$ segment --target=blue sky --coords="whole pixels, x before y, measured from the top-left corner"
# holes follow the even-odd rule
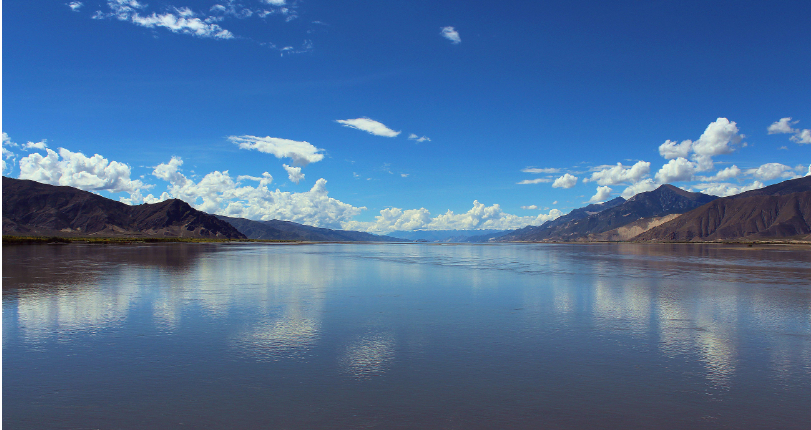
[[[379,232],[415,229],[515,228],[539,223],[589,203],[649,190],[664,182],[722,196],[808,174],[811,161],[811,68],[808,1],[741,2],[723,1],[569,1],[563,2],[238,0],[102,1],[5,0],[3,4],[3,175],[83,188],[131,204],[178,197],[205,211],[255,219],[281,218],[313,225]]]

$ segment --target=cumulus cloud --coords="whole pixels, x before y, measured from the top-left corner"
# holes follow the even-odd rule
[[[789,134],[794,133],[798,130],[793,129],[792,125],[797,123],[800,121],[792,121],[792,117],[785,117],[773,123],[767,128],[768,134]]]
[[[68,2],[68,6],[71,10],[75,11],[79,11],[79,10],[83,5],[83,3],[78,1],[73,1],[69,3]]]
[[[619,163],[615,166],[597,171],[593,173],[590,179],[584,179],[584,182],[596,182],[600,185],[604,186],[609,185],[614,185],[624,183],[634,183],[639,181],[650,172],[650,162],[640,161],[628,168]]]
[[[301,173],[301,167],[293,167],[286,165],[288,164],[283,164],[283,168],[287,171],[289,180],[297,184],[302,180],[303,180],[305,175]]]
[[[740,134],[735,122],[730,121],[726,118],[718,118],[717,120],[709,124],[697,141],[686,140],[679,143],[669,140],[659,146],[659,154],[666,159],[687,159],[689,154],[691,160],[695,163],[693,167],[697,171],[705,171],[713,169],[713,161],[711,157],[734,152],[741,143],[744,135]]]
[[[693,144],[692,140],[686,140],[680,143],[674,141],[668,140],[659,147],[659,152],[662,157],[666,159],[684,158],[688,157]]]
[[[745,172],[763,181],[768,181],[782,177],[782,178],[787,179],[798,177],[798,176],[794,174],[791,167],[778,163],[766,163],[755,169],[749,169]]]
[[[566,189],[574,187],[577,183],[578,177],[572,175],[567,173],[562,176],[558,178],[553,182],[552,187],[555,188],[564,188]]]
[[[744,136],[740,134],[735,122],[731,122],[726,118],[719,118],[709,125],[699,139],[693,143],[692,150],[694,154],[693,159],[697,163],[699,171],[705,171],[713,168],[712,157],[719,155],[732,153],[741,142]]]
[[[319,152],[322,150],[305,141],[297,141],[286,139],[270,137],[260,137],[248,135],[240,136],[229,136],[228,139],[242,149],[256,150],[276,156],[278,158],[292,158],[294,165],[305,166],[310,163],[319,161],[323,159],[324,155]]]
[[[521,170],[521,171],[525,173],[544,173],[546,174],[559,173],[561,169],[557,168],[543,168],[527,167]]]
[[[461,40],[460,36],[458,32],[454,27],[451,26],[441,27],[441,35],[445,38],[449,40],[454,44],[460,44]]]
[[[628,199],[639,193],[655,190],[660,185],[651,179],[649,178],[633,184],[627,187],[626,188],[621,195],[623,198]]]
[[[612,189],[607,186],[599,186],[596,190],[596,194],[589,199],[588,203],[597,203],[606,201],[609,199]]]
[[[531,184],[546,183],[551,182],[554,180],[551,178],[540,178],[536,179],[528,180],[523,180],[517,183],[518,184],[522,185],[527,184]]]
[[[165,198],[178,198],[205,212],[257,220],[270,220],[275,219],[288,220],[318,227],[341,228],[341,223],[346,222],[367,208],[353,206],[330,197],[326,188],[327,181],[322,178],[317,180],[315,184],[309,191],[299,193],[283,192],[279,190],[271,191],[268,187],[272,181],[272,176],[266,172],[261,177],[239,176],[234,180],[227,171],[222,172],[216,171],[207,174],[200,181],[196,182],[188,178],[180,171],[183,161],[178,157],[173,157],[169,162],[158,165],[153,171],[153,175],[170,183]],[[244,180],[259,181],[258,186],[242,185]]]
[[[656,181],[662,184],[681,181],[688,181],[692,180],[693,176],[697,169],[696,165],[683,157],[679,157],[671,160],[660,169],[655,176]]]
[[[38,153],[30,154],[20,160],[20,179],[27,179],[53,185],[69,186],[88,191],[102,191],[135,193],[142,189],[152,187],[138,180],[132,180],[130,167],[123,163],[108,160],[98,154],[88,157],[79,152],[72,152],[63,148],[59,148],[58,153],[50,149],[46,149],[47,155],[43,156]]]
[[[411,133],[408,138],[409,140],[413,140],[419,143],[426,141],[431,141],[431,139],[425,136],[423,136],[421,137],[415,134]]]
[[[15,163],[14,162],[16,154],[8,148],[13,147],[19,147],[19,145],[11,140],[7,133],[2,132],[2,159],[0,159],[2,166],[2,172],[4,175],[9,174]],[[10,158],[11,162],[7,164],[5,160]]]
[[[44,139],[38,142],[32,142],[30,141],[22,145],[23,149],[29,150],[32,149],[36,149],[43,150],[47,148],[47,139]]]
[[[498,204],[487,206],[475,200],[473,206],[469,211],[459,214],[449,211],[443,214],[432,217],[429,211],[425,208],[404,210],[399,208],[388,208],[380,211],[380,215],[375,217],[375,222],[365,222],[351,221],[343,223],[345,229],[382,233],[393,231],[430,230],[454,230],[493,229],[502,230],[515,229],[531,225],[538,225],[563,215],[561,211],[553,209],[546,214],[523,217],[505,213]]]
[[[790,140],[799,144],[811,144],[811,129],[805,129],[798,131],[795,135],[790,138]]]
[[[347,127],[365,131],[376,136],[391,137],[397,137],[401,132],[392,130],[381,123],[372,119],[365,117],[360,118],[343,120],[337,120],[335,121]]]
[[[699,176],[695,179],[705,182],[715,182],[728,180],[734,178],[738,176],[742,173],[741,169],[734,165],[723,169],[714,175],[712,176]]]
[[[765,185],[761,182],[756,180],[753,183],[743,186],[734,185],[729,183],[705,183],[694,185],[693,188],[695,188],[706,194],[722,197],[726,197],[742,193],[743,192],[763,188]]]

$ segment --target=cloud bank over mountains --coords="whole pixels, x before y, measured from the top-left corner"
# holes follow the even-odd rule
[[[195,180],[183,172],[183,159],[176,156],[154,167],[149,175],[133,180],[131,167],[123,162],[110,160],[99,154],[89,156],[60,147],[55,150],[48,147],[47,140],[17,144],[3,132],[2,168],[4,176],[17,172],[18,177],[55,185],[65,185],[96,192],[127,193],[120,200],[129,204],[153,203],[172,198],[182,199],[196,208],[209,213],[258,220],[282,219],[315,226],[384,233],[396,230],[494,229],[503,230],[541,224],[564,214],[558,208],[549,209],[536,215],[520,216],[505,212],[498,203],[487,205],[476,200],[467,212],[457,213],[451,210],[434,216],[427,208],[407,209],[392,206],[382,210],[371,222],[354,219],[368,208],[361,206],[354,206],[329,196],[326,179],[319,177],[308,191],[295,192],[272,190],[273,176],[266,171],[257,176],[241,174],[234,177],[227,171],[212,171]],[[595,193],[584,203],[604,202],[617,195],[613,187],[624,186],[621,196],[627,199],[638,193],[652,190],[665,183],[688,183],[682,188],[720,196],[726,196],[764,187],[766,182],[789,179],[811,174],[811,166],[801,164],[794,167],[773,162],[742,169],[735,164],[716,170],[717,157],[730,154],[747,146],[735,122],[720,118],[708,125],[698,140],[666,141],[658,147],[658,152],[667,162],[653,174],[651,162],[640,160],[632,164],[598,165],[586,171],[553,167],[525,167],[521,172],[544,177],[523,180],[517,183],[524,185],[551,183],[550,187],[568,190],[576,187],[583,173],[583,184],[596,183]],[[281,164],[290,182],[296,184],[306,180],[303,170],[308,164],[324,161],[324,151],[308,142],[267,136],[239,135],[225,138],[241,149],[269,154],[278,159],[290,159],[293,165]],[[335,121],[345,126],[383,137],[395,137],[400,134],[377,121],[364,118]],[[803,130],[794,129],[791,118],[783,118],[768,127],[769,134],[793,134],[792,139],[802,135]],[[147,193],[162,183],[166,189],[159,193]],[[538,210],[538,205],[522,205],[523,210]]]

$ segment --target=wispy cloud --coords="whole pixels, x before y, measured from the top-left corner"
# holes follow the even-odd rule
[[[553,181],[553,179],[551,178],[539,178],[537,179],[527,180],[523,180],[517,183],[517,184],[522,185],[529,184],[548,183]]]
[[[449,40],[454,44],[461,44],[461,38],[458,32],[454,27],[450,26],[446,26],[441,28],[440,34],[445,38]]]
[[[276,156],[278,158],[292,158],[294,165],[305,166],[310,163],[322,160],[325,156],[320,152],[322,150],[305,141],[296,141],[287,139],[271,137],[260,137],[248,135],[240,136],[229,136],[228,139],[242,149],[256,150]]]
[[[73,1],[67,4],[69,8],[74,11],[79,11],[79,10],[83,5],[83,3],[78,1]]]
[[[397,137],[401,132],[392,130],[383,124],[367,117],[343,120],[336,120],[336,122],[348,127],[367,132],[376,136],[391,137]]]
[[[523,169],[522,168],[521,172],[528,173],[543,173],[548,174],[555,173],[559,173],[561,169],[557,168],[543,168],[527,167]]]
[[[409,140],[413,140],[419,143],[426,141],[431,141],[431,139],[425,136],[421,137],[413,133],[411,133],[408,137]]]
[[[233,0],[213,1],[207,12],[194,11],[188,7],[178,7],[170,5],[162,5],[154,11],[148,10],[151,5],[134,0],[106,0],[106,10],[96,10],[92,16],[93,19],[113,19],[152,29],[162,28],[177,34],[185,34],[200,38],[221,39],[236,39],[251,40],[251,38],[236,35],[230,30],[223,27],[223,22],[229,19],[247,19],[253,17],[266,22],[268,16],[282,16],[286,22],[298,18],[297,1],[290,4],[283,0],[262,0],[256,8]],[[278,51],[283,55],[306,52],[313,50],[313,42],[306,38],[300,45],[294,46],[279,45],[269,42],[255,41],[261,45],[269,47]],[[83,6],[81,2],[75,1],[67,5],[76,12]]]

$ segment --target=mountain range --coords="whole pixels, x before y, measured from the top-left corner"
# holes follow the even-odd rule
[[[259,221],[216,215],[218,219],[227,222],[243,233],[250,239],[273,240],[281,240],[345,242],[353,242],[357,241],[372,242],[405,242],[410,241],[392,237],[375,235],[370,233],[322,228],[305,225],[289,221],[275,220]]]
[[[239,239],[257,239],[303,241],[339,241],[400,242],[404,240],[361,232],[325,229],[279,220],[259,221],[211,215],[197,210],[181,200],[173,199],[154,204],[129,205],[106,198],[93,193],[66,186],[55,186],[32,181],[2,177],[3,222],[2,229],[4,235],[96,237],[165,237]]]
[[[674,214],[682,214],[718,198],[700,193],[694,193],[666,184],[652,191],[640,193],[627,200],[615,199],[600,205],[591,205],[564,216],[537,227],[530,227],[513,232],[495,239],[500,242],[511,241],[531,242],[554,241],[587,241],[600,239],[589,237],[620,228],[643,219],[656,218]]]
[[[231,225],[213,216],[196,210],[182,200],[172,199],[157,203],[132,206],[72,187],[47,185],[33,181],[2,177],[2,230],[4,235],[11,234],[40,236],[155,237],[196,237],[234,239],[247,238]]]
[[[591,204],[539,226],[531,226],[505,233],[485,230],[467,231],[395,232],[400,238],[367,233],[314,227],[281,220],[257,221],[208,214],[197,210],[181,200],[173,199],[158,203],[131,206],[80,189],[2,177],[3,234],[36,236],[157,237],[199,237],[233,239],[266,239],[270,240],[399,242],[413,240],[434,240],[462,242],[635,241],[640,242],[770,240],[777,239],[811,241],[811,175],[724,198],[686,191],[670,185],[663,185],[655,190],[638,194],[626,201],[620,197],[600,204]]]
[[[715,241],[784,239],[811,240],[811,175],[729,197],[718,199],[640,234],[633,239],[636,241]]]

